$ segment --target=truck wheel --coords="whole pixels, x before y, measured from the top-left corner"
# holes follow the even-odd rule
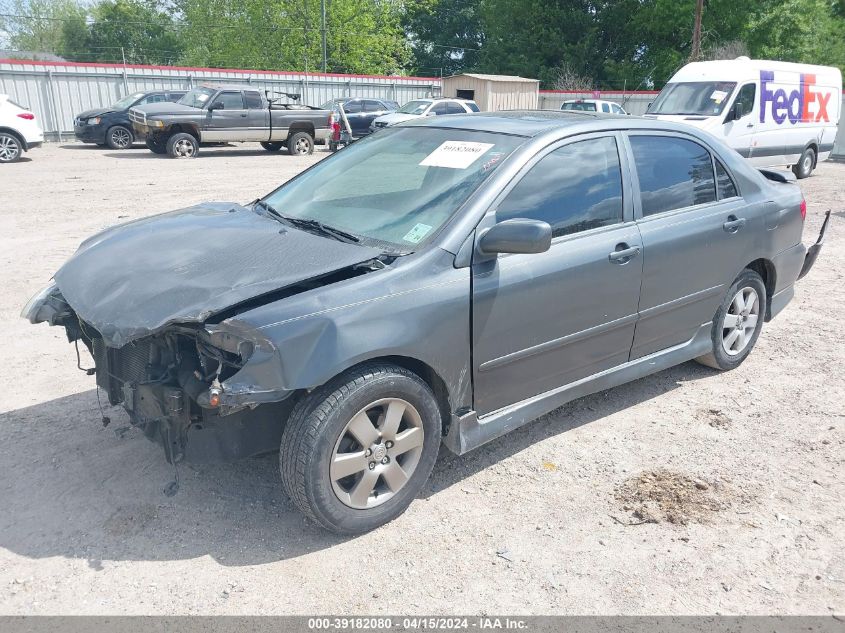
[[[105,137],[106,143],[111,149],[120,150],[130,148],[134,140],[132,132],[127,128],[119,124],[108,129]]]
[[[808,147],[803,152],[799,160],[792,168],[792,170],[797,179],[803,179],[810,176],[816,164],[816,155],[815,151],[812,147]]]
[[[17,137],[12,134],[0,132],[0,163],[10,163],[19,159],[22,153],[22,146]]]
[[[197,139],[192,135],[185,133],[176,133],[168,139],[166,147],[168,155],[174,158],[194,158],[197,154],[199,150],[199,145]]]
[[[166,141],[162,141],[151,137],[145,138],[145,143],[148,149],[154,153],[162,155],[167,154],[167,150]]]
[[[312,154],[314,149],[314,140],[312,136],[306,132],[296,132],[288,138],[287,144],[288,150],[291,155],[297,155],[302,156]]]
[[[280,467],[283,485],[290,498],[303,513],[330,531],[341,534],[362,534],[386,523],[403,513],[425,484],[436,460],[441,437],[441,416],[437,402],[429,386],[416,374],[395,365],[378,363],[351,370],[305,396],[294,408],[283,432],[280,453]]]
[[[280,151],[284,145],[282,142],[260,142],[261,146],[267,151],[276,152]]]
[[[714,318],[711,334],[712,352],[696,359],[700,363],[719,370],[730,370],[740,365],[751,352],[762,329],[766,306],[766,290],[764,282],[757,272],[747,269],[733,283]]]

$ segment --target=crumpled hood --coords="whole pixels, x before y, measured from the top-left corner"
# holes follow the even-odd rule
[[[339,241],[286,226],[272,218],[235,203],[206,203],[112,227],[84,241],[74,255],[59,269],[54,278],[64,298],[81,319],[98,330],[108,345],[118,347],[176,322],[202,322],[215,313],[249,299],[371,259],[380,253],[377,249]]]
[[[113,108],[98,108],[96,109],[87,110],[77,115],[77,118],[82,119],[88,119],[94,117],[101,116],[112,113],[118,111]]]

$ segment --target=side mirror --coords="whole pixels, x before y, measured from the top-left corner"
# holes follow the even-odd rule
[[[744,105],[741,101],[736,101],[729,112],[725,122],[728,122],[741,119],[743,117],[747,114],[744,110]]]
[[[225,109],[225,104],[222,102],[213,102],[208,108],[209,111],[219,110],[221,109]]]
[[[479,242],[479,248],[485,254],[508,253],[529,254],[547,252],[551,246],[552,230],[549,224],[543,221],[527,219],[513,219],[497,223],[481,235]]]

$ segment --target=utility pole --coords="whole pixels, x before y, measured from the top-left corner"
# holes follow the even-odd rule
[[[326,0],[321,0],[321,12],[322,50],[322,72],[327,73],[327,42],[326,19]]]
[[[695,61],[699,60],[701,53],[702,17],[704,0],[696,0],[695,16],[692,40],[692,48],[690,58],[691,61]]]

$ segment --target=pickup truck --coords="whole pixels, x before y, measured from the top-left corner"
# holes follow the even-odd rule
[[[201,143],[240,142],[259,142],[268,151],[275,152],[286,146],[291,155],[307,155],[313,152],[315,141],[324,141],[330,136],[332,112],[294,103],[279,104],[252,85],[200,85],[190,91],[177,102],[156,103],[130,108],[129,118],[137,137],[144,138],[148,148],[156,154],[167,154],[174,158],[193,158],[198,154]]]

